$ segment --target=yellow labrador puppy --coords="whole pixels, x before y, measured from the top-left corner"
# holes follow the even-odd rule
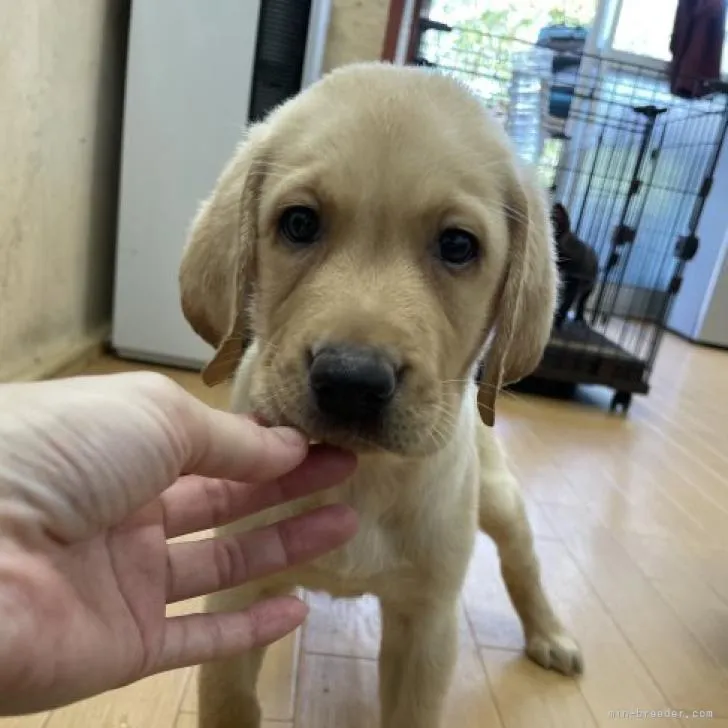
[[[358,471],[341,487],[234,526],[228,533],[276,520],[313,505],[345,500],[360,513],[360,532],[345,548],[303,567],[253,586],[212,596],[210,609],[241,609],[261,596],[285,593],[299,586],[343,598],[373,593],[380,599],[383,631],[380,659],[381,724],[383,728],[440,728],[443,705],[456,658],[458,602],[478,526],[493,538],[499,550],[503,577],[524,629],[527,654],[541,665],[571,675],[581,672],[581,652],[553,611],[543,589],[522,499],[491,428],[497,388],[530,373],[539,362],[551,327],[557,291],[548,211],[529,173],[521,169],[505,135],[475,98],[456,81],[421,69],[358,63],[334,72],[251,128],[196,217],[181,268],[182,305],[192,328],[218,351],[203,375],[209,384],[234,375],[233,411],[254,413],[266,422],[296,426],[314,440],[343,446],[359,453]],[[201,669],[199,719],[202,728],[257,728],[261,721],[255,684],[263,655],[260,651]],[[475,371],[485,362],[478,396]]]

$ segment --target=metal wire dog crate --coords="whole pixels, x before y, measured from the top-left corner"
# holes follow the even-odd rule
[[[648,394],[649,381],[673,298],[678,294],[685,266],[698,251],[697,229],[728,127],[728,86],[722,82],[703,87],[692,101],[671,95],[665,73],[654,68],[584,54],[576,36],[567,34],[549,47],[449,26],[423,19],[416,62],[463,80],[505,125],[521,154],[535,165],[553,203],[561,203],[570,213],[573,233],[596,253],[599,268],[586,304],[584,321],[567,321],[554,329],[544,357],[532,379],[551,382],[604,385],[613,389],[612,409],[628,410],[633,393]]]

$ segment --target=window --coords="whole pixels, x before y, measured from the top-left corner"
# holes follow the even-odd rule
[[[564,23],[568,25],[589,25],[593,20],[598,0],[431,0],[429,11],[430,19],[459,27],[477,27],[482,31],[491,35],[516,38],[523,41],[535,43],[541,30],[546,26]]]
[[[612,43],[612,50],[653,59],[668,63],[672,57],[670,51],[670,40],[678,4],[678,0],[661,0],[658,12],[654,0],[622,0],[619,6]],[[728,75],[728,23],[727,25],[721,69],[723,76]]]
[[[623,0],[618,15],[612,46],[613,50],[625,52],[665,61],[672,60],[669,47],[678,0],[661,0],[659,10],[656,9],[654,0]]]
[[[431,19],[455,26],[473,28],[491,35],[516,38],[529,42],[535,42],[541,29],[554,23],[592,26],[594,22],[599,23],[597,44],[602,51],[623,57],[618,59],[648,65],[660,71],[671,59],[670,44],[678,0],[487,0],[430,0],[429,15]],[[722,75],[728,79],[728,23],[722,62]]]

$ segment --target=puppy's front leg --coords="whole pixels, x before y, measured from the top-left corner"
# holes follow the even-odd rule
[[[256,687],[259,673],[265,653],[265,648],[255,648],[231,659],[205,664],[201,667],[198,686],[199,706],[198,728],[261,728],[261,714]],[[212,595],[207,601],[207,611],[241,611],[259,600],[288,593],[289,589],[268,587],[264,589],[251,584],[238,589]]]
[[[553,669],[568,675],[577,675],[583,671],[583,663],[580,648],[567,632],[556,615],[545,593],[540,576],[540,568],[534,548],[532,533],[519,487],[496,442],[487,442],[487,458],[481,472],[481,485],[479,515],[481,529],[492,538],[497,546],[503,577],[512,602],[519,616],[525,633],[528,656],[546,669]]]
[[[457,627],[457,598],[424,605],[419,604],[414,611],[403,610],[401,606],[382,603],[382,638],[379,665],[381,728],[440,728],[444,703],[450,683],[457,655],[458,632]]]

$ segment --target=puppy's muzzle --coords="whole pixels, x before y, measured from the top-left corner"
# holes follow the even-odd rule
[[[388,357],[376,348],[341,344],[329,344],[316,349],[310,356],[309,377],[309,387],[312,399],[318,412],[333,426],[358,429],[375,427],[381,422],[397,391],[398,381],[397,367]]]

